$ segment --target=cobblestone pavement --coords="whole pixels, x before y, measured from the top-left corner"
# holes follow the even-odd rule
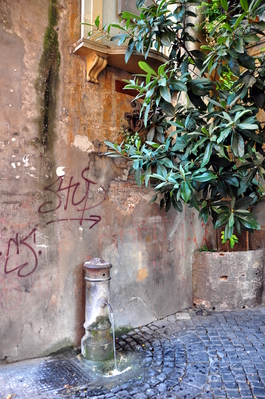
[[[54,399],[58,398],[133,399],[155,398],[170,399],[179,398],[183,399],[240,398],[245,399],[256,398],[265,398],[265,307],[251,309],[243,309],[238,311],[207,314],[199,310],[195,310],[179,313],[122,335],[117,341],[117,354],[121,370],[129,370],[116,376],[108,376],[102,372],[73,353],[0,366],[0,399],[23,398],[41,398]]]

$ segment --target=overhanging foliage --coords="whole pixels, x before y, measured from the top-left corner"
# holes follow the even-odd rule
[[[137,0],[136,5],[140,10],[140,15],[123,12],[120,25],[114,24],[103,29],[109,33],[112,26],[120,29],[121,33],[111,39],[118,40],[119,45],[127,43],[126,61],[134,51],[144,53],[146,58],[151,47],[161,50],[164,46],[169,49],[169,60],[156,71],[144,61],[139,63],[144,74],[128,82],[126,88],[139,91],[137,98],[142,100],[142,114],[147,131],[146,139],[141,141],[138,136],[129,143],[118,144],[106,142],[113,151],[108,156],[123,156],[130,160],[135,173],[136,181],[140,186],[144,181],[147,186],[152,181],[156,194],[154,200],[160,195],[160,204],[167,212],[172,205],[177,211],[181,211],[184,202],[198,210],[205,223],[211,215],[215,227],[225,226],[224,239],[230,239],[235,229],[240,233],[242,228],[248,230],[259,229],[260,226],[251,212],[252,206],[260,200],[264,193],[262,185],[265,164],[263,146],[265,141],[264,122],[259,121],[258,111],[265,109],[265,64],[263,51],[253,56],[255,47],[264,36],[265,23],[260,19],[265,7],[260,0],[240,0],[239,4],[233,6],[226,0],[214,1],[220,13],[208,34],[206,43],[199,42],[198,9],[201,2],[183,0],[177,3],[171,0],[153,1],[152,6],[146,7],[143,0]]]

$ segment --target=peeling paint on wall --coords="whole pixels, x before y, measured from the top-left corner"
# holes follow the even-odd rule
[[[29,165],[29,155],[24,155],[24,158],[23,156],[22,160],[24,164],[24,167],[28,167]]]
[[[59,178],[60,177],[65,175],[65,170],[64,172],[65,167],[64,166],[60,166],[56,168],[56,174]]]
[[[138,270],[137,279],[137,281],[141,281],[145,280],[148,276],[148,269],[146,268],[142,268]]]
[[[149,202],[151,198],[152,192],[150,195],[150,190],[143,187],[139,188],[136,184],[133,177],[132,179],[129,179],[127,183],[123,183],[123,179],[118,180],[116,181],[112,181],[108,190],[109,200],[116,205],[116,209],[123,215],[131,214],[139,202],[145,198]]]
[[[76,135],[74,139],[74,141],[72,145],[76,147],[85,152],[90,153],[95,151],[95,148],[92,142],[90,141],[89,141],[88,137],[79,135]]]

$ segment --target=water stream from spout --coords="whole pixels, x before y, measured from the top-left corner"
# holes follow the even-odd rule
[[[113,338],[113,343],[114,359],[114,370],[117,370],[117,361],[116,357],[115,342],[115,330],[114,319],[113,312],[110,311],[109,314],[110,312],[110,317],[112,326]]]
[[[117,371],[118,374],[117,365],[116,353],[115,346],[115,327],[114,322],[113,309],[109,302],[105,299],[102,300],[102,305],[100,306],[108,306],[109,314],[112,327],[113,337],[113,342],[114,360],[114,371]]]
[[[106,374],[106,377],[110,377],[119,375],[131,370],[131,368],[130,366],[123,370],[119,371],[117,367],[116,349],[115,344],[115,326],[114,319],[113,310],[110,304],[108,303],[107,303],[109,310],[110,321],[112,326],[113,342],[114,363],[114,369],[110,371],[109,372],[107,376]]]

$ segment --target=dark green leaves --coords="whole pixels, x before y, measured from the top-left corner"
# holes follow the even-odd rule
[[[128,46],[125,54],[125,62],[127,63],[132,54],[134,48],[135,42],[132,41]]]
[[[109,150],[107,154],[112,157],[122,156],[128,160],[138,185],[145,183],[146,187],[153,187],[156,193],[151,202],[159,198],[160,207],[168,211],[171,207],[180,212],[184,203],[199,211],[199,215],[206,224],[210,216],[216,228],[224,227],[223,240],[234,240],[233,231],[260,229],[259,225],[251,212],[251,207],[261,199],[264,194],[263,182],[265,171],[264,151],[265,137],[264,124],[256,120],[260,109],[265,109],[265,60],[263,54],[252,56],[252,49],[264,35],[265,23],[258,18],[264,12],[260,0],[240,0],[234,8],[228,0],[211,1],[203,3],[205,15],[203,44],[199,50],[193,45],[199,37],[195,18],[198,13],[188,8],[192,1],[184,0],[178,3],[168,0],[150,2],[147,7],[143,0],[136,0],[141,15],[124,12],[120,24],[112,24],[113,28],[120,29],[120,33],[112,38],[121,45],[126,43],[127,47],[125,58],[126,62],[137,53],[144,54],[146,61],[138,62],[143,74],[133,78],[125,88],[139,92],[136,98],[139,102],[139,126],[144,126],[140,132],[130,131],[123,136],[124,142],[118,145],[107,142]],[[148,58],[151,48],[161,51],[166,46],[170,55],[164,64],[154,63]],[[100,30],[97,19],[96,32]]]
[[[213,180],[217,179],[217,177],[214,173],[210,171],[200,173],[199,175],[197,171],[196,176],[194,173],[193,178],[194,180],[200,182],[204,182]]]
[[[184,202],[188,202],[191,196],[192,192],[192,191],[189,185],[186,181],[183,181],[181,184],[181,196],[184,201]]]
[[[227,0],[220,0],[222,6],[225,11],[229,10],[228,9],[228,5]]]
[[[162,109],[166,115],[170,116],[174,116],[175,114],[175,109],[173,105],[171,105],[173,104],[162,100],[161,99],[160,103],[159,103]]]
[[[233,131],[231,141],[231,148],[233,152],[233,154],[237,157],[243,157],[244,153],[244,142],[243,138],[237,131]]]
[[[242,209],[235,211],[235,218],[247,229],[253,229],[260,230],[260,226],[253,214],[246,210],[240,210]]]
[[[237,38],[237,39],[233,41],[233,45],[235,50],[239,53],[244,53],[244,42],[242,38]]]
[[[171,103],[171,96],[169,88],[165,86],[160,86],[159,90],[160,92],[161,97],[163,97],[166,102]]]
[[[242,36],[245,43],[255,43],[260,41],[260,37],[256,34],[246,34]]]
[[[137,0],[136,2],[136,6],[138,9],[144,5],[145,0]]]
[[[238,62],[236,58],[231,57],[228,63],[228,66],[235,76],[240,76],[240,67]]]
[[[249,8],[248,1],[249,0],[240,0],[240,3],[244,11],[248,11],[248,6]]]
[[[205,224],[207,223],[209,216],[209,210],[207,206],[207,203],[206,200],[202,207],[199,213],[199,218],[202,218]]]
[[[202,167],[206,165],[209,162],[211,154],[212,154],[212,147],[213,145],[210,141],[206,146],[201,165]]]
[[[239,64],[245,68],[249,69],[250,70],[254,70],[255,68],[255,61],[254,57],[253,57],[246,53],[242,54],[239,54],[238,56],[238,60]]]

